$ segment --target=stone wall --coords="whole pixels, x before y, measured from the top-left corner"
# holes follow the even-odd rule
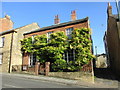
[[[22,67],[21,65],[12,65],[12,71],[15,72],[20,72]]]
[[[88,72],[84,72],[80,71],[81,72],[49,72],[48,75],[49,76],[57,77],[69,79],[73,79],[77,80],[88,81],[93,82],[94,80],[94,75],[93,77],[92,73]]]
[[[105,55],[99,55],[101,56],[97,56],[96,63],[96,67],[99,68],[107,68],[107,59]]]
[[[24,34],[26,32],[32,31],[40,28],[37,23],[33,23],[28,25],[15,29],[16,32],[18,32],[14,34],[13,43],[12,49],[13,48],[12,52],[12,56],[11,67],[15,65],[19,65],[18,66],[22,65],[22,61],[23,57],[22,58],[21,44],[20,39],[21,41],[24,37],[23,33]]]
[[[11,43],[12,33],[10,33],[0,36],[0,38],[5,37],[4,46],[0,48],[0,52],[3,56],[2,57],[2,64],[0,66],[1,71],[4,72],[8,72],[9,68],[10,57],[10,53]]]

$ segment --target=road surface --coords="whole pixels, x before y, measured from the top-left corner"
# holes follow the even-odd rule
[[[4,75],[6,74],[2,75],[2,88],[85,88],[82,86],[72,85],[68,85],[60,83],[58,83],[51,81],[38,80],[27,78],[17,76],[7,75],[8,74]]]

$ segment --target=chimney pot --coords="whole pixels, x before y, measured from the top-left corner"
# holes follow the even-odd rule
[[[60,22],[59,15],[56,15],[54,20],[54,24],[59,24]]]
[[[6,15],[5,18],[10,19],[10,16],[8,15]]]
[[[112,14],[112,5],[111,7],[110,3],[109,1],[107,10],[108,16]]]
[[[77,19],[76,15],[76,11],[74,10],[75,11],[71,11],[71,20],[73,21]]]

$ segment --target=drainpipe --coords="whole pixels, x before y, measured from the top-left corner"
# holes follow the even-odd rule
[[[9,65],[9,69],[8,73],[11,73],[11,64],[12,56],[13,44],[13,40],[14,32],[16,31],[13,31],[12,35],[11,40],[10,53],[10,58]]]

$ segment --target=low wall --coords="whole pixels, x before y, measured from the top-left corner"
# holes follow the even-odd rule
[[[91,72],[85,72],[79,71],[81,72],[49,72],[48,75],[49,76],[57,77],[69,79],[80,80],[85,81],[94,82],[94,77]]]
[[[12,65],[12,71],[15,72],[20,72],[22,70],[22,66],[20,65]]]

